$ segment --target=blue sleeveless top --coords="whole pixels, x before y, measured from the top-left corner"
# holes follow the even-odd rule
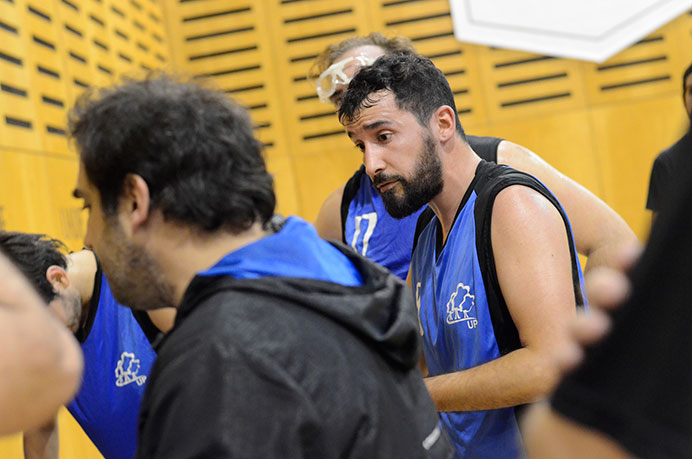
[[[486,295],[486,290],[476,248],[474,208],[477,195],[474,191],[461,211],[449,235],[445,246],[436,262],[436,246],[438,226],[435,218],[421,234],[412,261],[412,284],[418,309],[423,337],[425,359],[430,376],[445,374],[477,366],[500,357],[500,352],[496,341]],[[514,407],[495,410],[460,412],[441,412],[440,416],[460,457],[509,458],[522,456],[522,447]]]
[[[507,167],[481,161],[472,182],[463,198],[457,215],[444,246],[438,250],[442,235],[438,219],[429,208],[420,218],[411,266],[412,286],[418,308],[426,362],[430,376],[452,373],[481,365],[521,347],[517,330],[512,320],[499,287],[491,250],[489,217],[495,196],[506,186],[517,184],[531,187],[545,196],[560,212],[567,232],[572,262],[572,279],[577,307],[583,306],[582,276],[569,222],[558,202],[538,180]],[[516,406],[503,409],[439,413],[457,452],[458,457],[509,458],[525,456],[516,419]]]
[[[96,309],[90,329],[82,344],[85,365],[82,385],[76,398],[66,407],[104,457],[108,459],[120,458],[127,459],[134,457],[137,444],[137,433],[139,409],[147,379],[155,359],[156,354],[131,309],[116,303],[106,278],[99,271],[96,276],[94,294],[90,307]]]

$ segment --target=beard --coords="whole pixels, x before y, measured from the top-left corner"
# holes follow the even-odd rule
[[[156,261],[142,248],[138,248],[128,241],[117,219],[113,218],[108,220],[101,247],[109,248],[106,254],[103,250],[96,252],[96,254],[110,285],[114,298],[120,303],[131,308],[145,310],[176,306],[173,286],[166,281]]]
[[[396,185],[383,193],[380,193],[387,212],[396,219],[401,219],[414,213],[434,198],[443,188],[442,165],[432,136],[428,133],[425,138],[423,147],[419,154],[413,178],[407,179],[400,175],[378,176],[373,180],[374,185],[396,179],[401,186],[401,192],[397,189]]]
[[[80,327],[82,319],[83,306],[81,295],[76,291],[74,292],[69,292],[61,296],[61,299],[64,305],[65,318],[64,319],[67,326],[74,334]]]

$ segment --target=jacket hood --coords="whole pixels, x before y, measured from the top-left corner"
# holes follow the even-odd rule
[[[185,307],[201,301],[196,292],[204,292],[205,296],[227,289],[251,293],[255,292],[266,294],[289,300],[293,303],[328,317],[358,336],[390,361],[405,368],[412,368],[418,364],[421,351],[419,328],[415,305],[409,287],[397,277],[338,242],[330,242],[352,265],[362,278],[362,285],[351,286],[315,279],[281,276],[238,279],[230,275],[214,275],[208,274],[196,276],[188,287],[178,312],[178,319],[182,320],[193,308]]]

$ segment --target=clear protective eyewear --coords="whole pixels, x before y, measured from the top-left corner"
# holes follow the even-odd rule
[[[348,85],[353,77],[348,77],[344,72],[345,66],[350,62],[355,60],[359,63],[361,68],[373,64],[376,59],[360,54],[362,55],[353,56],[333,64],[324,71],[317,79],[317,93],[321,102],[326,103],[330,103],[330,98],[336,91],[338,84]]]

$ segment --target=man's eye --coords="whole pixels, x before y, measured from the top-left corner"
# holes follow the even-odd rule
[[[361,151],[362,153],[364,150],[364,145],[362,144],[357,144],[356,143],[355,148]]]
[[[391,133],[384,133],[378,135],[378,140],[381,142],[386,142],[391,137]]]

